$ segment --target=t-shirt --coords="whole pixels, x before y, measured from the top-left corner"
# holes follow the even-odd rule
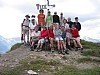
[[[53,15],[53,23],[60,23],[59,18],[59,16],[57,15]]]
[[[31,22],[30,25],[29,23],[30,29],[34,29],[37,25],[35,24],[34,26]]]
[[[64,26],[66,31],[68,28],[69,30],[69,26],[66,22],[66,24],[61,25]]]
[[[63,25],[63,20],[66,18],[62,17],[62,19],[60,16],[59,21],[60,19],[60,25]]]
[[[46,18],[46,23],[53,23],[53,19],[52,15],[48,16]]]
[[[38,24],[45,23],[45,15],[43,14],[39,14],[38,17]]]
[[[30,20],[29,19],[25,19],[23,22],[24,27],[25,26],[29,26],[29,25]]]
[[[75,38],[80,37],[78,30],[79,29],[73,29],[75,30],[71,30],[72,36],[73,37]]]
[[[37,32],[33,31],[31,35],[34,36],[40,36],[40,31]]]
[[[50,29],[49,32],[49,37],[54,38],[54,36],[53,29]]]

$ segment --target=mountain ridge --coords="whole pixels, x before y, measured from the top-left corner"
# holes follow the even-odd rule
[[[7,52],[12,46],[13,45],[17,43],[20,43],[21,42],[19,37],[15,38],[10,38],[8,39],[0,35],[0,52],[1,54]]]

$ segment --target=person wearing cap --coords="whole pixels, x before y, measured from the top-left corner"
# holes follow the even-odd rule
[[[23,20],[22,27],[22,31],[23,39],[25,44],[28,43],[29,43],[29,27],[30,19],[29,21],[30,16],[28,15],[24,16],[27,18]],[[27,36],[27,40],[26,41],[25,36]]]
[[[53,18],[50,11],[48,11],[48,14],[46,18],[46,26],[47,28],[50,27],[51,23],[53,23]]]
[[[67,21],[67,25],[68,23],[70,28],[71,28],[73,23],[74,22],[72,22],[70,17],[68,17]]]
[[[45,16],[44,11],[45,10],[41,9],[39,11],[38,17],[38,21],[39,31],[41,31],[41,27],[45,24]]]
[[[79,32],[81,29],[81,25],[79,21],[78,23],[78,17],[75,17],[75,22],[73,23],[78,30]]]
[[[63,21],[65,18],[64,16],[63,18],[63,13],[61,13],[59,18],[60,22],[60,26],[63,25]]]
[[[40,35],[37,47],[36,46],[37,51],[41,51],[43,46],[43,43],[49,39],[49,32],[45,26],[44,25],[42,32],[41,30]]]
[[[38,26],[36,26],[35,25],[34,30],[31,34],[32,40],[31,47],[30,48],[32,52],[34,49],[34,43],[38,42],[40,35],[40,31],[38,31]]]
[[[53,19],[53,23],[59,23],[60,25],[59,16],[57,14],[57,12],[54,12]]]

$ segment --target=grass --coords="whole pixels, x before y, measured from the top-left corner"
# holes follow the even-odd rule
[[[84,51],[82,55],[85,56],[91,56],[100,57],[100,50],[98,49],[93,49],[85,51]]]
[[[76,61],[79,63],[89,63],[93,62],[96,63],[100,63],[100,60],[98,59],[93,59],[89,57],[83,57],[85,58],[80,58]]]
[[[8,53],[18,48],[22,45],[24,44],[22,43],[17,43],[15,44],[11,47],[11,49],[6,53]]]
[[[52,75],[99,75],[100,73],[100,68],[86,69],[82,70],[78,69],[74,66],[69,65],[68,67],[68,65],[64,65],[61,63],[59,62],[61,61],[55,60],[46,60],[43,58],[38,56],[34,59],[35,58],[30,58],[30,57],[26,59],[21,61],[20,64],[23,64],[20,66],[15,67],[17,68],[11,69],[10,68],[3,70],[3,71],[0,75],[19,75],[26,70],[30,70],[30,69],[36,72],[39,72],[46,73],[44,72],[48,73],[52,73]],[[86,62],[88,59],[90,60],[90,58],[88,58],[87,60],[86,58]]]
[[[81,42],[84,48],[87,49],[100,49],[100,43],[88,42],[90,41],[81,40]]]

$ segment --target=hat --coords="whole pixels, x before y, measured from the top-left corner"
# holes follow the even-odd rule
[[[24,16],[30,18],[30,16],[28,15]]]
[[[78,17],[75,17],[75,19],[78,19]]]

